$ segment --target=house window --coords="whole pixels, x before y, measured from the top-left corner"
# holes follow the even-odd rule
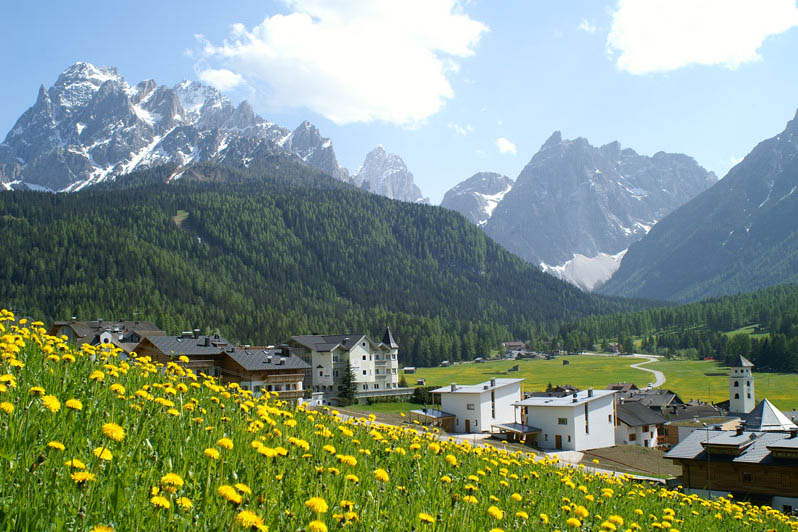
[[[647,432],[649,431],[649,427],[648,425],[644,425],[642,429],[643,432]]]
[[[367,375],[367,371],[366,370],[362,370],[362,374],[365,375]]]
[[[365,355],[363,355],[362,358],[363,361],[366,361],[367,360],[367,356]]]
[[[749,399],[751,398],[751,394],[749,393],[747,393],[747,398]]]
[[[738,399],[740,398],[739,393],[735,393],[734,398],[734,399]]]
[[[739,387],[739,381],[734,381],[734,387]]]
[[[337,377],[339,376],[339,372],[337,371],[338,370],[334,371],[334,376]]]
[[[475,404],[466,404],[467,410],[475,410]]]
[[[338,355],[334,355],[333,357],[333,361],[335,362],[339,362],[339,357]]]
[[[567,425],[568,423],[568,422],[567,418],[558,418],[558,425]]]
[[[751,385],[751,381],[747,381],[746,384],[746,386],[750,387]]]
[[[362,342],[361,346],[364,347],[366,347],[366,342]]]
[[[375,383],[374,386],[375,389],[379,389],[379,384],[377,383]]]
[[[571,440],[571,435],[568,435],[567,438],[567,440],[570,444]]]
[[[368,390],[368,385],[366,384],[364,384],[363,387],[364,390]]]
[[[608,417],[608,421],[611,425],[612,421],[612,414],[609,414]]]
[[[636,434],[634,433],[630,434],[629,435],[629,441],[636,441]]]
[[[319,372],[319,376],[322,377],[323,375],[323,370],[320,370]]]
[[[752,482],[752,473],[750,472],[743,472],[742,474],[742,478],[743,482]]]
[[[548,441],[548,434],[544,434],[544,440],[547,441]]]

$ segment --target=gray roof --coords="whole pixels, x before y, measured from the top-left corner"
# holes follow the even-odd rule
[[[360,333],[352,333],[350,334],[328,335],[304,335],[292,336],[291,339],[309,349],[320,352],[329,352],[340,346],[342,348],[347,351],[351,349],[367,335]]]
[[[230,348],[230,344],[226,339],[219,337],[212,337],[201,335],[196,338],[191,337],[185,338],[181,336],[159,336],[147,337],[147,340],[157,347],[161,351],[167,355],[179,356],[184,355],[188,356],[207,355],[207,356],[220,354],[225,350]],[[207,339],[207,345],[205,345]]]
[[[503,387],[522,382],[525,379],[518,379],[498,378],[493,380],[495,384],[490,381],[486,381],[482,383],[474,385],[455,385],[455,391],[451,391],[451,385],[432,390],[431,393],[456,393],[471,394],[494,390]]]
[[[744,429],[750,431],[786,431],[798,429],[798,426],[794,423],[768,400],[764,399],[751,411],[745,419],[744,425]]]
[[[738,455],[718,454],[711,454],[709,460],[722,462],[770,464],[777,463],[781,464],[798,465],[794,460],[773,457],[769,448],[792,448],[798,443],[798,439],[794,438],[788,433],[762,432],[754,432],[746,431],[739,434],[734,431],[707,431],[699,429],[694,431],[665,455],[666,458],[689,459],[707,461],[707,452],[704,447],[708,440],[710,445],[715,445],[742,449]]]
[[[674,421],[681,420],[691,420],[696,418],[709,417],[721,417],[726,415],[726,410],[722,409],[715,405],[705,403],[703,404],[671,405],[663,409],[662,413],[666,416],[668,420]]]
[[[613,395],[618,392],[610,390],[592,390],[592,395],[588,395],[591,390],[584,390],[574,394],[561,397],[529,397],[519,402],[514,403],[515,406],[552,407],[560,407],[567,406],[571,407],[586,403],[604,397]]]
[[[283,356],[279,350],[261,349],[241,349],[237,348],[232,351],[226,351],[226,355],[232,359],[247,371],[290,369],[304,370],[310,368],[308,364],[295,355]]]
[[[617,415],[618,419],[627,425],[634,427],[637,426],[662,424],[666,421],[664,417],[655,411],[637,402],[626,402],[617,405]]]
[[[659,408],[670,405],[672,403],[682,404],[683,402],[676,393],[670,390],[658,389],[643,389],[641,390],[633,390],[621,393],[620,397],[629,402],[636,401],[649,408]]]
[[[50,330],[64,326],[69,326],[76,332],[77,336],[81,338],[103,332],[107,329],[123,331],[127,332],[134,331],[143,336],[145,331],[153,335],[158,334],[166,334],[153,323],[148,321],[131,321],[127,320],[119,321],[110,321],[106,320],[98,321],[84,321],[71,320],[67,321],[55,321]]]
[[[399,345],[396,342],[391,332],[389,327],[386,327],[386,330],[383,336],[382,343],[392,349],[398,349]]]
[[[413,410],[410,412],[419,415],[423,415],[428,417],[439,418],[453,418],[457,416],[454,414],[435,409],[425,408],[427,409],[419,409]]]
[[[513,422],[514,423],[494,424],[493,427],[505,430],[510,432],[522,434],[526,434],[542,432],[542,429],[532,426],[517,423]]]
[[[754,367],[754,364],[747,359],[741,355],[739,355],[729,367]]]

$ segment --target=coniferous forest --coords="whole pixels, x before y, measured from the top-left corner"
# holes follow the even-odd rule
[[[362,332],[377,335],[389,324],[401,345],[400,356],[405,364],[426,365],[484,355],[504,341],[556,333],[561,323],[589,315],[645,308],[649,303],[587,294],[542,272],[501,248],[460,215],[442,208],[398,202],[355,189],[285,157],[274,157],[246,170],[202,165],[184,173],[181,179],[166,183],[175,168],[163,167],[138,173],[76,193],[54,194],[24,191],[0,193],[0,230],[4,236],[4,252],[0,256],[0,304],[40,319],[149,319],[171,333],[193,328],[219,332],[233,341],[255,344],[277,344],[293,334]]]

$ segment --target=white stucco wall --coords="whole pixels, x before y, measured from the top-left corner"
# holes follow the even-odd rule
[[[520,382],[494,388],[495,410],[495,418],[491,402],[491,389],[476,393],[450,392],[441,392],[441,410],[456,415],[455,432],[466,432],[465,419],[470,421],[469,432],[474,433],[491,432],[493,424],[508,423],[521,420],[515,418],[515,408],[513,404],[521,399]],[[474,410],[468,410],[468,404],[474,405]]]
[[[658,431],[656,425],[647,425],[648,431],[643,431],[643,426],[632,427],[622,423],[615,429],[615,435],[616,445],[629,445],[646,446],[646,441],[648,441],[648,447],[657,447]],[[635,439],[631,441],[630,437],[631,433],[635,435]]]
[[[560,434],[562,441],[562,449],[579,451],[597,448],[610,447],[615,446],[614,407],[614,402],[612,394],[584,403],[576,404],[572,406],[527,406],[526,424],[540,428],[541,432],[537,437],[536,443],[540,448],[549,449],[556,449],[556,436]],[[585,433],[585,403],[588,408],[589,433]],[[564,425],[559,424],[559,418],[565,418],[568,422]]]

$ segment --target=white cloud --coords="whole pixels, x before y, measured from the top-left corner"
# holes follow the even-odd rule
[[[760,59],[758,51],[766,38],[783,32],[798,24],[798,10],[795,0],[619,0],[613,15],[612,27],[607,42],[609,52],[617,55],[617,68],[636,74],[671,71],[691,64],[720,65],[733,70],[744,63]]]
[[[504,154],[508,154],[517,155],[517,148],[515,144],[508,139],[504,137],[498,137],[495,142],[498,149],[500,153]]]
[[[460,0],[284,0],[291,12],[268,17],[250,30],[241,23],[233,25],[229,38],[217,45],[203,39],[203,59],[243,76],[251,84],[258,82],[266,85],[269,103],[276,108],[306,107],[339,124],[380,120],[403,125],[416,125],[437,112],[454,93],[448,77],[458,69],[457,59],[471,56],[487,26],[465,15]]]
[[[448,126],[451,129],[458,135],[465,136],[470,134],[474,132],[474,127],[470,124],[465,124],[463,125],[455,123],[449,123]]]
[[[586,19],[582,19],[578,27],[578,29],[585,32],[589,34],[594,34],[597,30],[597,26]]]
[[[201,80],[213,86],[219,90],[224,91],[232,89],[244,83],[244,79],[242,76],[227,69],[209,69],[211,68],[199,71],[198,75]]]

